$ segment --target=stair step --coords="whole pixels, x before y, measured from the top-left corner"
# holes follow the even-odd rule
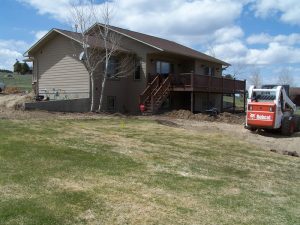
[[[170,86],[166,86],[164,90],[162,90],[162,91],[157,98],[153,104],[152,106],[151,100],[151,96],[153,96],[162,86],[162,82],[158,87],[154,88],[146,99],[146,100],[144,103],[146,110],[143,114],[145,115],[152,114],[153,114],[158,110],[169,95],[170,93]]]

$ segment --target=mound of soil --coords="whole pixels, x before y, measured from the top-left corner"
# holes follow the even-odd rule
[[[25,102],[31,102],[33,99],[33,93],[28,93],[30,94],[13,94],[5,95],[5,94],[0,96],[0,107],[4,107],[10,109],[22,109],[23,106]]]
[[[245,120],[245,116],[240,114],[234,114],[225,112],[220,114],[216,116],[211,116],[207,114],[200,113],[194,114],[191,112],[187,110],[176,110],[164,114],[164,115],[172,118],[183,119],[192,120],[203,121],[220,122],[238,124],[243,124]]]

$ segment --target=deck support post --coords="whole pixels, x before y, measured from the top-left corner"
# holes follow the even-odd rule
[[[194,113],[194,94],[195,93],[191,92],[191,112]]]
[[[246,112],[246,80],[244,80],[244,112]]]
[[[233,113],[237,112],[236,111],[236,104],[235,106],[236,102],[235,99],[236,101],[235,97],[235,93],[233,93]]]
[[[210,100],[210,92],[208,92],[207,95],[207,105],[206,110],[210,110],[211,109]]]
[[[223,113],[224,112],[223,108],[224,94],[222,91],[221,95],[221,99],[220,112]]]
[[[233,113],[237,112],[236,111],[236,100],[235,102],[236,98],[235,100],[236,86],[236,80],[234,77],[234,84],[233,99]]]

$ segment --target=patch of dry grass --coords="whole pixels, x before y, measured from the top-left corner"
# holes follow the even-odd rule
[[[0,107],[2,107],[10,109],[18,109],[22,108],[24,103],[32,101],[33,97],[33,94],[31,93],[29,94],[14,94],[4,95],[0,95]],[[7,90],[9,91],[13,91],[12,88],[10,89]]]
[[[297,224],[300,220],[298,213],[299,209],[299,159],[262,151],[241,141],[237,141],[225,134],[183,129],[179,127],[168,127],[146,119],[95,116],[85,117],[76,114],[73,119],[68,115],[57,114],[57,118],[34,120],[0,120],[1,133],[0,152],[0,224],[12,224],[17,220],[19,224],[167,224]]]

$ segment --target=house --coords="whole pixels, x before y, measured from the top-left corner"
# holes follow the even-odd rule
[[[104,110],[109,111],[136,113],[140,111],[140,105],[144,105],[147,111],[154,113],[165,103],[169,109],[187,109],[197,112],[204,111],[215,106],[219,111],[223,111],[223,95],[230,95],[235,96],[236,93],[245,93],[245,81],[224,78],[221,72],[230,65],[225,62],[174,42],[164,39],[116,27],[110,25],[109,29],[122,37],[121,42],[121,48],[135,53],[139,58],[139,63],[135,72],[119,79],[108,79],[104,95]],[[82,50],[80,45],[82,36],[78,33],[59,29],[52,29],[24,54],[33,62],[33,88],[37,95],[42,95],[52,100],[65,100],[82,99],[91,100],[91,84],[88,73],[83,62],[78,59]],[[93,30],[102,28],[102,24],[96,23],[88,30],[90,45],[96,45],[98,41],[93,39]],[[100,93],[102,76],[101,69],[97,72],[98,80],[94,87],[97,93]],[[99,94],[94,96],[94,101],[99,103]]]
[[[300,106],[300,87],[291,87],[289,91],[289,94],[292,101],[298,106]]]

